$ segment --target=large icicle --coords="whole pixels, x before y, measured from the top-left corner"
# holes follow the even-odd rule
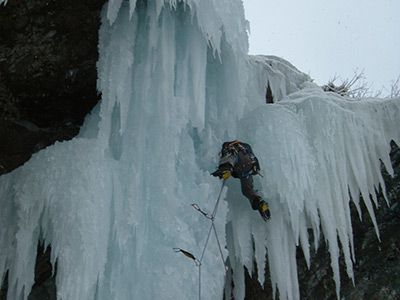
[[[26,299],[32,284],[37,242],[41,239],[52,245],[52,261],[57,260],[57,292],[60,299],[196,299],[198,291],[198,274],[195,265],[171,251],[173,247],[182,247],[199,257],[210,224],[189,206],[194,202],[211,211],[221,184],[209,175],[217,162],[217,154],[222,141],[238,138],[251,143],[263,169],[264,177],[255,181],[271,205],[272,221],[265,224],[241,194],[238,182],[230,180],[225,200],[220,203],[216,221],[217,229],[227,250],[235,284],[235,299],[244,299],[243,264],[250,270],[256,260],[261,283],[267,252],[273,286],[278,288],[282,298],[299,299],[296,265],[296,246],[301,245],[308,264],[310,259],[308,228],[312,229],[317,241],[322,233],[328,244],[339,295],[338,249],[343,250],[349,276],[352,277],[352,231],[349,208],[350,193],[358,208],[360,192],[373,220],[374,198],[369,198],[383,182],[380,172],[380,159],[391,173],[389,140],[400,141],[398,128],[400,99],[351,101],[323,91],[289,63],[276,57],[247,57],[246,25],[241,0],[134,1],[111,0],[105,7],[100,35],[98,71],[98,86],[103,98],[86,121],[78,137],[68,142],[58,143],[38,153],[26,164],[10,174],[0,177],[0,273],[9,270],[8,299]],[[210,242],[202,268],[202,299],[222,299],[225,271],[221,264],[217,245]],[[277,105],[265,105],[265,96],[268,83]]]

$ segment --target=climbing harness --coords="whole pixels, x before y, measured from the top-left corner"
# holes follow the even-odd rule
[[[201,283],[202,285],[201,276],[201,268],[203,260],[209,241],[212,232],[214,232],[218,246],[223,265],[225,273],[227,271],[227,267],[225,263],[225,259],[223,254],[221,244],[217,232],[214,222],[220,200],[225,184],[226,180],[223,180],[223,182],[216,202],[213,210],[212,214],[210,214],[201,209],[199,205],[194,202],[191,206],[206,218],[210,220],[211,224],[208,233],[202,252],[199,260],[191,253],[187,251],[180,248],[173,248],[174,252],[180,253],[193,260],[195,264],[198,268],[199,278],[199,283],[198,292],[199,300],[201,300]]]

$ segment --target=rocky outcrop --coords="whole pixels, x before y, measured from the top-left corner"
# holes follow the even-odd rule
[[[98,31],[100,23],[100,10],[105,0],[78,0],[64,1],[12,0],[6,6],[0,5],[0,141],[0,174],[8,172],[25,162],[34,152],[59,140],[69,139],[76,135],[84,117],[99,100],[99,96],[96,91],[96,71]]]

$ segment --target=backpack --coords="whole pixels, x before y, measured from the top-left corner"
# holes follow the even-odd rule
[[[243,143],[237,140],[233,141],[224,143],[221,152],[221,157],[229,153],[234,154],[237,158],[236,162],[233,168],[232,176],[236,178],[245,178],[251,175],[259,174],[258,173],[260,169],[259,163],[257,158],[254,154],[250,145],[246,143]]]

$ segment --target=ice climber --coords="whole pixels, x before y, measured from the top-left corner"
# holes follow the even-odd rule
[[[254,189],[253,184],[253,175],[259,174],[260,166],[257,158],[254,154],[249,144],[244,143],[237,140],[228,142],[224,142],[220,154],[219,167],[212,175],[225,180],[231,177],[239,178],[241,183],[241,188],[243,195],[249,199],[253,210],[258,210],[262,217],[266,222],[270,217],[270,211],[268,205]]]

